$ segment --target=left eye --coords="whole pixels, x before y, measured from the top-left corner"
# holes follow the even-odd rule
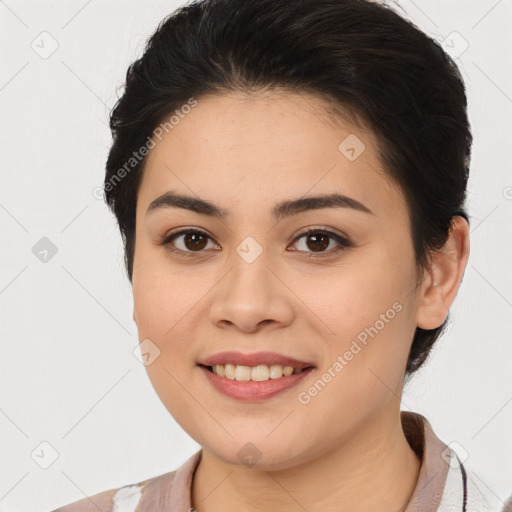
[[[308,257],[327,256],[352,246],[348,239],[330,231],[317,229],[310,229],[300,234],[294,241],[294,244],[301,240],[305,239],[306,248],[313,249]],[[199,230],[184,230],[167,236],[160,244],[166,246],[168,251],[173,253],[178,252],[185,256],[192,256],[196,253],[203,252],[203,249],[207,248],[208,240],[212,241],[211,237],[205,233]],[[331,244],[333,239],[337,247],[328,251],[325,251]],[[181,239],[182,247],[176,247],[176,240]],[[298,252],[308,252],[300,249],[299,248]]]
[[[330,231],[317,229],[310,229],[297,237],[295,241],[298,241],[305,237],[305,245],[309,248],[313,247],[313,257],[320,256],[329,256],[352,245],[348,239]],[[337,247],[328,251],[324,251],[330,244],[330,240],[334,240]]]

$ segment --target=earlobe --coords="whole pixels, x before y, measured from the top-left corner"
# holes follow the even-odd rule
[[[417,326],[423,329],[428,330],[437,328],[446,320],[449,309],[455,298],[461,282],[469,257],[470,248],[469,233],[469,227],[467,221],[462,216],[455,216],[452,221],[449,235],[446,242],[442,248],[432,253],[430,270],[425,274],[424,280],[420,288],[419,303],[416,319]]]

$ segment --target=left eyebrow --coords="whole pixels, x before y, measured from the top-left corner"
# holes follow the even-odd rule
[[[328,208],[347,208],[368,214],[375,215],[367,206],[357,200],[341,194],[336,193],[304,197],[297,199],[284,201],[276,204],[272,210],[272,216],[276,221],[291,216],[307,211]],[[222,208],[209,201],[202,199],[176,193],[172,191],[168,191],[151,202],[146,212],[146,215],[158,209],[175,207],[189,210],[202,215],[213,216],[223,219],[227,218],[231,214],[228,210]]]

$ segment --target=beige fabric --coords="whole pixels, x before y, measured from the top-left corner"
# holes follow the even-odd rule
[[[402,428],[410,445],[422,460],[418,481],[405,512],[436,512],[440,504],[449,467],[445,459],[447,447],[434,433],[430,424],[424,417],[416,413],[401,411]]]

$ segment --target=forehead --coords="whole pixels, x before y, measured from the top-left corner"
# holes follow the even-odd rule
[[[159,138],[152,137],[156,144],[148,155],[139,194],[140,204],[146,208],[154,198],[171,189],[205,198],[214,198],[216,203],[247,203],[253,199],[259,203],[271,196],[283,198],[334,192],[351,196],[378,211],[397,204],[400,192],[385,171],[378,153],[375,135],[363,126],[332,115],[327,102],[319,97],[304,93],[275,92],[252,94],[233,93],[199,98],[195,106]]]

